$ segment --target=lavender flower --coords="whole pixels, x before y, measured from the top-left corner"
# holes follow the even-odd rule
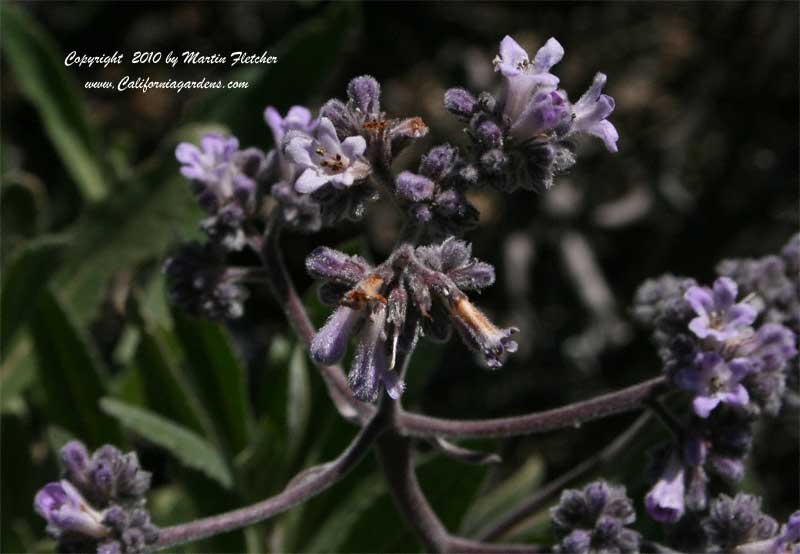
[[[721,403],[743,406],[749,402],[749,394],[741,382],[749,374],[756,369],[747,359],[739,358],[727,361],[716,352],[705,352],[698,355],[693,366],[677,372],[674,381],[679,387],[694,393],[693,407],[696,414],[705,419]]]
[[[786,370],[790,360],[797,355],[795,335],[787,328],[774,323],[767,323],[754,330],[752,326],[757,316],[757,309],[748,302],[736,302],[738,284],[728,277],[720,277],[714,282],[713,290],[695,285],[693,281],[666,276],[659,280],[646,282],[637,293],[634,314],[642,321],[654,327],[654,338],[659,346],[667,373],[676,385],[694,394],[693,407],[696,414],[704,418],[722,403],[775,414],[779,410],[786,380]]]
[[[310,110],[303,106],[292,106],[288,111],[285,117],[282,117],[277,109],[272,106],[268,106],[264,113],[264,117],[265,121],[270,128],[272,132],[275,145],[279,147],[287,132],[292,131],[300,131],[307,134],[311,134],[318,124],[318,120],[312,118]]]
[[[573,489],[565,490],[562,494],[559,504],[550,510],[552,524],[556,536],[560,541],[555,548],[556,552],[582,554],[606,552],[638,552],[640,539],[640,534],[625,527],[635,521],[636,516],[633,504],[626,495],[624,487],[612,486],[603,481],[597,481],[588,485],[581,491]]]
[[[198,203],[210,215],[201,224],[210,238],[231,250],[239,250],[245,245],[245,234],[242,227],[247,219],[257,211],[257,183],[266,167],[266,158],[260,150],[253,148],[240,150],[238,139],[213,133],[204,136],[201,140],[200,148],[190,143],[182,143],[177,146],[175,153],[177,160],[182,164],[181,173],[190,180]]]
[[[739,493],[733,498],[723,494],[712,502],[708,517],[704,519],[702,524],[714,551],[731,552],[738,546],[753,542],[761,541],[775,537],[778,531],[778,525],[775,520],[761,512],[761,499],[750,495]]]
[[[694,286],[685,293],[685,297],[698,316],[690,322],[689,329],[701,339],[711,337],[719,341],[733,340],[745,337],[752,331],[750,327],[756,316],[756,310],[750,305],[744,302],[735,303],[738,287],[734,281],[724,276],[716,280],[713,287],[713,291],[705,287]]]
[[[226,267],[224,252],[213,244],[187,243],[179,248],[176,253],[165,262],[163,270],[166,276],[170,301],[195,316],[216,320],[233,319],[243,316],[244,311],[244,302],[248,295],[247,291],[242,285],[244,270]]]
[[[62,481],[49,483],[38,492],[34,500],[35,510],[48,522],[48,533],[58,540],[63,534],[75,534],[97,539],[107,536],[111,531],[103,525],[103,514],[92,507],[74,486],[67,479]]]
[[[150,474],[141,470],[135,452],[124,454],[110,445],[103,446],[90,456],[83,444],[74,441],[68,443],[62,448],[60,456],[64,469],[64,480],[46,484],[37,494],[34,500],[34,509],[48,522],[47,533],[58,541],[60,551],[135,554],[150,552],[158,539],[158,530],[151,522],[144,505],[144,495],[150,487]]]
[[[566,92],[556,88],[560,80],[549,71],[564,56],[564,48],[553,38],[549,39],[531,61],[526,51],[507,35],[501,42],[499,55],[494,60],[495,68],[504,78],[504,87],[499,100],[487,93],[482,93],[477,99],[462,88],[449,89],[445,94],[445,109],[470,124],[467,131],[475,146],[475,164],[480,180],[504,191],[512,191],[519,187],[528,189],[549,188],[553,183],[553,176],[571,167],[575,161],[569,139],[576,134],[589,134],[601,138],[609,151],[616,152],[618,136],[616,129],[607,119],[614,109],[614,99],[601,93],[607,77],[599,72],[588,90],[575,105],[569,102]]]
[[[323,116],[313,139],[305,135],[299,134],[292,136],[284,147],[287,157],[302,170],[294,185],[297,191],[303,193],[312,193],[328,183],[339,189],[349,187],[368,176],[371,170],[370,165],[362,158],[367,146],[363,137],[352,136],[340,141],[330,120]]]
[[[782,526],[780,534],[773,544],[772,554],[796,554],[800,553],[800,511],[795,511],[789,518],[788,523]]]
[[[685,479],[683,463],[677,453],[673,453],[670,457],[664,472],[655,485],[647,495],[645,499],[645,505],[648,512],[655,520],[666,523],[675,523],[681,518],[684,512]]]
[[[325,298],[339,305],[312,341],[311,355],[319,363],[333,363],[344,356],[349,338],[360,329],[356,354],[349,375],[350,386],[358,399],[371,402],[376,400],[381,386],[395,399],[401,394],[404,386],[394,370],[398,352],[410,352],[421,332],[433,340],[447,337],[450,325],[454,325],[468,346],[483,354],[490,367],[500,367],[503,354],[516,351],[516,344],[510,337],[517,329],[498,329],[470,302],[462,290],[477,290],[493,284],[494,272],[491,266],[473,259],[469,245],[453,238],[436,245],[415,248],[403,244],[381,265],[372,268],[363,258],[347,255],[328,248],[318,248],[307,259],[307,270],[314,277],[325,281]]]

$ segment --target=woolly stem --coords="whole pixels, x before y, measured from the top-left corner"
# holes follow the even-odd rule
[[[389,488],[398,509],[417,536],[426,551],[444,553],[523,554],[540,552],[538,547],[523,545],[493,544],[474,541],[451,535],[428,502],[421,488],[416,475],[411,439],[389,432],[381,437],[377,443],[377,455]]]
[[[421,437],[437,436],[449,438],[494,438],[541,433],[553,430],[578,426],[586,422],[642,408],[644,402],[662,392],[666,385],[666,377],[658,377],[633,386],[587,400],[545,411],[510,417],[480,420],[451,420],[407,412],[399,412],[397,424],[403,434]]]
[[[262,260],[273,295],[281,306],[290,324],[308,348],[317,332],[309,318],[304,305],[295,288],[280,251],[279,242],[281,228],[277,218],[272,218],[266,231],[261,252]],[[353,397],[341,366],[316,364],[322,374],[331,397],[341,415],[349,420],[358,419],[363,423],[373,414],[374,408],[358,401]]]

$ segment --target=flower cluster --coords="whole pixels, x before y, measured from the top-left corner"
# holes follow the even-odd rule
[[[166,276],[170,301],[194,316],[200,316],[214,320],[234,319],[240,317],[244,311],[243,304],[248,295],[247,289],[242,285],[245,270],[225,266],[225,252],[214,243],[201,244],[194,242],[182,245],[165,263],[163,270]]]
[[[764,320],[785,325],[796,333],[800,333],[800,234],[795,234],[778,255],[772,255],[757,259],[737,259],[725,260],[718,265],[717,272],[721,275],[729,277],[738,283],[743,294],[753,295],[753,301],[764,315]]]
[[[588,485],[581,490],[570,489],[563,492],[558,505],[551,509],[551,518],[555,534],[559,541],[555,548],[556,552],[568,554],[584,554],[610,552],[625,553],[639,552],[640,534],[625,527],[635,522],[636,516],[632,501],[628,498],[624,487],[610,485],[603,481],[596,481]]]
[[[395,193],[398,198],[406,203],[409,216],[418,224],[427,226],[433,237],[443,237],[462,234],[476,225],[478,221],[478,213],[474,206],[468,202],[465,192],[470,182],[464,178],[465,163],[461,160],[456,148],[446,144],[432,148],[422,159],[417,173],[406,171],[399,174],[395,181]]]
[[[190,182],[198,203],[210,216],[200,224],[211,240],[220,244],[229,250],[241,250],[245,244],[245,233],[242,228],[258,213],[258,181],[267,166],[264,153],[256,148],[240,149],[238,139],[213,133],[203,136],[199,147],[190,143],[182,143],[177,146],[175,153],[177,160],[182,164],[181,172]]]
[[[729,483],[740,481],[744,475],[744,460],[749,453],[752,441],[752,416],[742,410],[717,410],[708,418],[691,417],[683,424],[680,440],[675,444],[665,444],[654,449],[650,472],[655,483],[645,498],[645,505],[652,518],[663,523],[674,524],[682,518],[687,510],[693,513],[702,512],[708,508],[709,485],[712,475]]]
[[[359,136],[365,140],[368,150],[367,155],[377,170],[387,170],[395,156],[413,141],[425,136],[428,132],[428,128],[420,117],[390,118],[382,111],[380,102],[381,90],[379,83],[372,76],[364,75],[351,80],[347,88],[348,102],[343,102],[337,99],[331,99],[320,109],[320,117],[330,119],[340,138]]]
[[[492,267],[471,257],[471,249],[468,244],[451,238],[439,244],[414,248],[407,244],[399,246],[386,261],[374,268],[359,256],[352,256],[321,246],[308,256],[306,266],[311,276],[324,281],[320,289],[321,300],[337,308],[314,338],[310,352],[317,362],[328,364],[336,362],[344,356],[350,336],[357,333],[359,338],[352,366],[348,378],[353,394],[362,401],[375,402],[382,386],[395,399],[402,393],[403,384],[395,369],[397,355],[412,350],[420,333],[434,340],[447,340],[453,326],[467,345],[484,356],[489,366],[494,368],[502,365],[501,358],[505,352],[515,352],[517,344],[510,338],[516,328],[500,329],[493,324],[468,299],[463,290],[479,290],[494,283],[494,271]]]
[[[62,449],[60,455],[64,471],[63,480],[46,484],[34,498],[34,508],[47,522],[47,533],[59,543],[60,552],[96,552],[100,554],[139,554],[151,551],[159,536],[158,529],[152,524],[145,508],[144,496],[150,486],[150,474],[141,470],[135,451],[124,455],[117,449],[108,445],[101,447],[90,456],[84,444],[75,441],[67,443]]]
[[[711,289],[695,285],[692,281],[669,276],[659,280],[647,282],[638,290],[633,313],[642,321],[654,327],[654,335],[667,372],[674,384],[693,394],[693,410],[700,418],[705,418],[722,403],[774,414],[780,408],[788,363],[797,354],[796,337],[792,331],[777,323],[765,323],[754,329],[758,309],[749,300],[737,302],[738,284],[728,277],[718,277]]]
[[[498,99],[486,91],[476,97],[460,87],[447,90],[444,101],[446,109],[467,123],[467,132],[473,144],[477,179],[504,191],[512,191],[519,187],[527,189],[546,189],[552,186],[554,175],[571,167],[576,162],[570,138],[577,134],[589,134],[601,138],[610,152],[617,152],[618,132],[607,119],[615,107],[614,99],[602,93],[607,77],[599,72],[588,91],[575,103],[570,102],[565,91],[558,88],[559,78],[549,71],[563,58],[564,49],[556,39],[550,38],[531,60],[525,50],[509,35],[501,41],[499,56],[494,59],[495,68],[504,78],[503,89]]]

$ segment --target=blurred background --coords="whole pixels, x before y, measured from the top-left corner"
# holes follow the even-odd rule
[[[136,451],[155,478],[149,504],[156,524],[166,525],[240,506],[279,491],[300,468],[334,457],[355,433],[336,417],[320,381],[266,290],[254,289],[243,318],[224,326],[188,318],[167,304],[160,267],[178,242],[198,237],[199,212],[172,156],[175,144],[215,128],[237,134],[244,146],[272,147],[262,115],[265,106],[318,105],[332,96],[341,97],[351,77],[370,73],[383,84],[383,108],[391,115],[421,115],[432,131],[397,161],[397,170],[414,169],[421,154],[439,142],[467,145],[459,124],[442,109],[445,89],[496,90],[491,61],[506,33],[533,53],[550,35],[559,38],[567,54],[555,70],[573,99],[584,92],[596,71],[605,72],[617,107],[611,119],[620,132],[619,154],[609,155],[598,141],[580,144],[578,164],[546,194],[480,192],[472,198],[481,211],[481,228],[468,235],[477,257],[495,264],[499,282],[476,301],[500,324],[520,326],[520,350],[501,371],[487,372],[457,339],[442,347],[423,342],[411,366],[406,407],[444,417],[481,418],[550,408],[657,376],[662,369],[645,330],[635,327],[627,309],[640,281],[669,271],[709,282],[720,259],[774,253],[798,228],[798,3],[248,3],[47,3],[4,3],[2,14],[2,370],[2,552],[52,551],[31,502],[36,489],[58,476],[56,450],[72,436],[95,448],[107,441]],[[504,464],[490,468],[463,465],[430,453],[421,456],[421,483],[449,528],[466,533],[613,440],[634,418],[633,414],[541,436],[470,444],[503,454]],[[332,491],[266,524],[187,547],[187,551],[315,552],[416,551],[419,547],[397,516],[371,457]],[[798,504],[798,414],[796,406],[761,424],[742,490],[764,495],[766,511],[783,521]],[[316,245],[348,245],[379,261],[390,251],[401,222],[390,206],[378,202],[362,222],[311,236],[286,236],[285,256],[318,324],[325,318],[303,269],[304,256]],[[261,52],[280,56],[275,66],[130,65],[134,51]],[[117,80],[126,74],[161,79],[246,79],[251,87],[242,91],[88,91],[84,81]],[[621,460],[599,473],[624,483],[639,507],[648,485],[642,470],[648,448],[668,435],[654,423]],[[73,50],[88,55],[126,53],[123,66],[64,68],[64,56]],[[516,530],[519,540],[550,541],[545,511]],[[636,527],[657,539],[661,530],[642,514]]]

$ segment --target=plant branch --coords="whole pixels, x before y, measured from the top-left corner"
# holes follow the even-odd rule
[[[642,408],[646,400],[654,397],[663,391],[666,385],[666,379],[662,376],[613,392],[587,400],[549,410],[518,416],[480,420],[454,420],[438,418],[409,412],[398,413],[398,427],[404,435],[423,437],[437,436],[449,438],[494,438],[542,433],[553,430],[577,426],[583,423],[613,415]]]
[[[280,224],[276,218],[271,218],[261,250],[261,256],[272,292],[283,309],[290,324],[308,348],[317,333],[296,290],[282,257],[279,246]],[[371,417],[375,410],[370,405],[359,402],[353,397],[341,366],[333,365],[314,364],[319,368],[326,383],[330,395],[340,414],[348,421],[356,419],[363,423]]]
[[[538,552],[539,548],[525,545],[493,544],[474,541],[451,535],[445,527],[428,502],[421,488],[416,475],[411,439],[390,432],[383,435],[377,442],[377,455],[396,506],[413,530],[426,551],[446,553],[480,553],[489,554],[514,553],[525,554]]]
[[[475,536],[480,540],[494,540],[502,536],[527,517],[541,510],[551,501],[566,487],[584,477],[592,471],[616,458],[621,452],[625,450],[651,420],[651,412],[645,412],[621,434],[605,448],[544,486],[529,498],[477,532]]]
[[[237,510],[179,525],[162,529],[156,548],[161,550],[255,524],[287,510],[324,491],[342,479],[364,456],[374,442],[386,428],[388,423],[385,410],[379,410],[368,423],[359,432],[347,449],[335,460],[306,470],[296,476],[281,493],[268,499]]]

